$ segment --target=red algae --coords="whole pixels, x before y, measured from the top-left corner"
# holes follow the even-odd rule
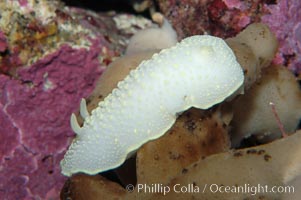
[[[270,26],[270,27],[275,34],[279,41],[279,50],[274,61],[277,64],[282,64],[286,65],[290,69],[298,74],[301,74],[301,22],[301,15],[300,11],[301,7],[301,1],[297,0],[280,0],[275,4],[267,5],[266,8],[270,13],[262,17],[262,21]]]
[[[89,50],[85,49],[74,49],[67,45],[63,46],[56,52],[47,56],[43,59],[28,67],[18,70],[19,80],[12,80],[3,75],[0,77],[1,97],[1,106],[3,109],[1,117],[1,122],[6,124],[1,125],[1,135],[5,145],[3,153],[1,150],[2,162],[2,167],[1,176],[10,177],[26,176],[26,182],[12,182],[11,179],[6,179],[0,183],[0,197],[7,197],[8,193],[6,193],[7,187],[14,188],[18,188],[18,184],[25,185],[27,189],[32,194],[25,194],[37,197],[44,197],[39,196],[47,193],[51,188],[55,186],[57,196],[65,178],[60,174],[59,162],[70,141],[73,134],[70,128],[69,121],[69,115],[77,110],[80,98],[88,95],[92,90],[94,82],[101,72],[97,57],[99,50],[99,41],[95,40],[92,46]],[[21,173],[17,167],[21,167],[24,156],[30,159],[29,163],[35,163],[35,167],[31,169],[30,165]],[[16,154],[10,155],[17,150],[22,152],[22,156]],[[1,191],[5,192],[3,195]]]
[[[223,0],[223,1],[227,6],[229,9],[234,9],[234,8],[238,9],[243,10],[247,9],[246,2],[245,2],[238,0]]]
[[[28,1],[26,0],[19,0],[20,6],[25,7],[27,5]]]
[[[184,38],[191,35],[202,34],[206,33],[208,34],[225,38],[233,36],[238,33],[250,23],[259,22],[261,15],[265,13],[265,11],[262,6],[263,2],[261,1],[215,0],[177,1],[169,0],[165,1],[161,0],[157,0],[161,10],[173,25],[178,33],[180,38]]]
[[[301,74],[301,18],[301,14],[299,11],[301,8],[301,1],[297,0],[281,0],[277,1],[269,0],[244,1],[234,0],[202,0],[190,1],[186,0],[182,1],[166,0],[157,0],[160,8],[163,13],[170,21],[179,35],[179,38],[184,38],[191,35],[202,34],[208,34],[218,36],[224,38],[231,37],[235,35],[245,28],[249,24],[255,22],[262,22],[268,25],[275,34],[279,42],[279,49],[274,62],[276,64],[282,64],[286,66],[292,71],[297,74]]]
[[[0,135],[0,141],[6,141],[0,144],[0,153],[1,165],[4,160],[8,158],[12,155],[15,148],[19,143],[20,139],[20,137],[18,133],[18,129],[12,124],[9,118],[5,112],[2,103],[0,105],[0,120],[1,118],[0,125]],[[3,134],[5,133],[10,133],[8,134]]]

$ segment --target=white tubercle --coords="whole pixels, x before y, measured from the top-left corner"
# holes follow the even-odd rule
[[[222,39],[211,36],[193,36],[183,40],[172,48],[166,49],[155,55],[149,60],[143,62],[122,81],[118,82],[118,87],[108,96],[92,111],[91,116],[85,113],[86,108],[81,105],[85,118],[84,125],[80,129],[73,114],[71,118],[71,125],[73,130],[78,133],[61,163],[62,173],[67,176],[80,172],[94,174],[115,168],[124,162],[128,154],[136,150],[145,143],[161,136],[174,124],[177,114],[186,110],[191,107],[206,109],[222,101],[236,91],[243,83],[244,76],[241,68],[237,61],[233,52]]]
[[[70,120],[71,129],[78,135],[81,133],[81,128],[78,123],[78,122],[74,113],[72,113]]]
[[[88,117],[89,117],[89,113],[87,109],[86,102],[84,98],[82,98],[80,104],[80,114],[84,120],[85,119]]]

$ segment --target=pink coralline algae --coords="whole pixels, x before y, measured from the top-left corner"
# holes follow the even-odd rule
[[[178,33],[180,38],[183,38],[192,35],[201,34],[205,33],[225,38],[228,37],[233,36],[239,32],[250,23],[260,21],[260,17],[264,11],[262,5],[262,1],[253,1],[221,0],[199,0],[193,1],[187,0],[181,1],[167,0],[169,1],[161,0],[157,0],[161,10],[173,25]]]
[[[191,35],[204,34],[204,33],[225,38],[234,36],[242,30],[249,24],[255,22],[264,22],[270,27],[277,37],[280,43],[278,52],[274,62],[278,64],[283,64],[297,74],[301,74],[301,12],[298,11],[301,9],[301,1],[297,0],[254,0],[250,1],[230,0],[197,0],[193,1],[187,0],[180,1],[174,0],[156,0],[158,3],[161,10],[170,21],[178,33],[180,38],[184,38]]]
[[[2,199],[21,199],[26,197],[39,198],[46,198],[47,195],[52,198],[58,198],[59,191],[61,188],[65,179],[60,172],[59,163],[68,145],[73,134],[70,128],[69,121],[69,116],[77,109],[80,98],[88,95],[91,90],[95,80],[100,75],[99,63],[97,58],[99,50],[97,41],[93,41],[94,45],[89,50],[83,49],[74,49],[67,45],[62,47],[56,52],[47,56],[29,67],[23,68],[18,71],[19,79],[15,80],[4,75],[0,75],[1,100],[0,105],[1,110],[0,115],[1,126],[0,131],[1,144],[0,197]]]
[[[279,0],[277,4],[273,5],[270,5],[266,7],[269,10],[270,14],[263,16],[262,21],[270,26],[270,27],[276,35],[279,41],[279,50],[276,57],[275,62],[278,64],[284,64],[289,67],[293,72],[294,70],[297,74],[301,74],[301,11],[300,13],[301,5],[301,1],[297,0]]]

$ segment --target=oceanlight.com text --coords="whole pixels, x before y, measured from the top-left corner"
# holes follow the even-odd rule
[[[263,194],[266,193],[275,193],[279,194],[284,193],[294,193],[295,189],[293,186],[273,186],[260,184],[254,185],[247,184],[241,185],[234,185],[230,186],[215,184],[204,184],[199,186],[194,183],[184,185],[182,184],[177,184],[170,186],[157,183],[159,184],[138,184],[135,186],[131,184],[127,185],[125,189],[129,192],[133,192],[135,189],[139,193],[161,193],[165,195],[171,192],[180,193],[203,193],[207,192],[214,193],[235,193],[239,194],[241,193],[246,194],[255,195],[259,193]]]

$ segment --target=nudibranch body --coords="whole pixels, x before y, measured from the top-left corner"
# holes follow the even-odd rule
[[[232,51],[222,39],[211,36],[193,36],[185,39],[173,47],[163,50],[159,54],[155,54],[150,60],[144,61],[123,80],[118,83],[118,87],[100,103],[97,108],[92,111],[91,116],[87,111],[85,101],[81,103],[81,114],[85,121],[81,128],[72,114],[71,123],[72,128],[77,135],[66,154],[61,164],[63,174],[69,176],[77,172],[83,172],[89,174],[94,174],[117,167],[122,164],[130,153],[136,150],[145,143],[161,136],[173,125],[178,114],[191,107],[206,109],[222,101],[242,86],[244,77],[242,70]]]

